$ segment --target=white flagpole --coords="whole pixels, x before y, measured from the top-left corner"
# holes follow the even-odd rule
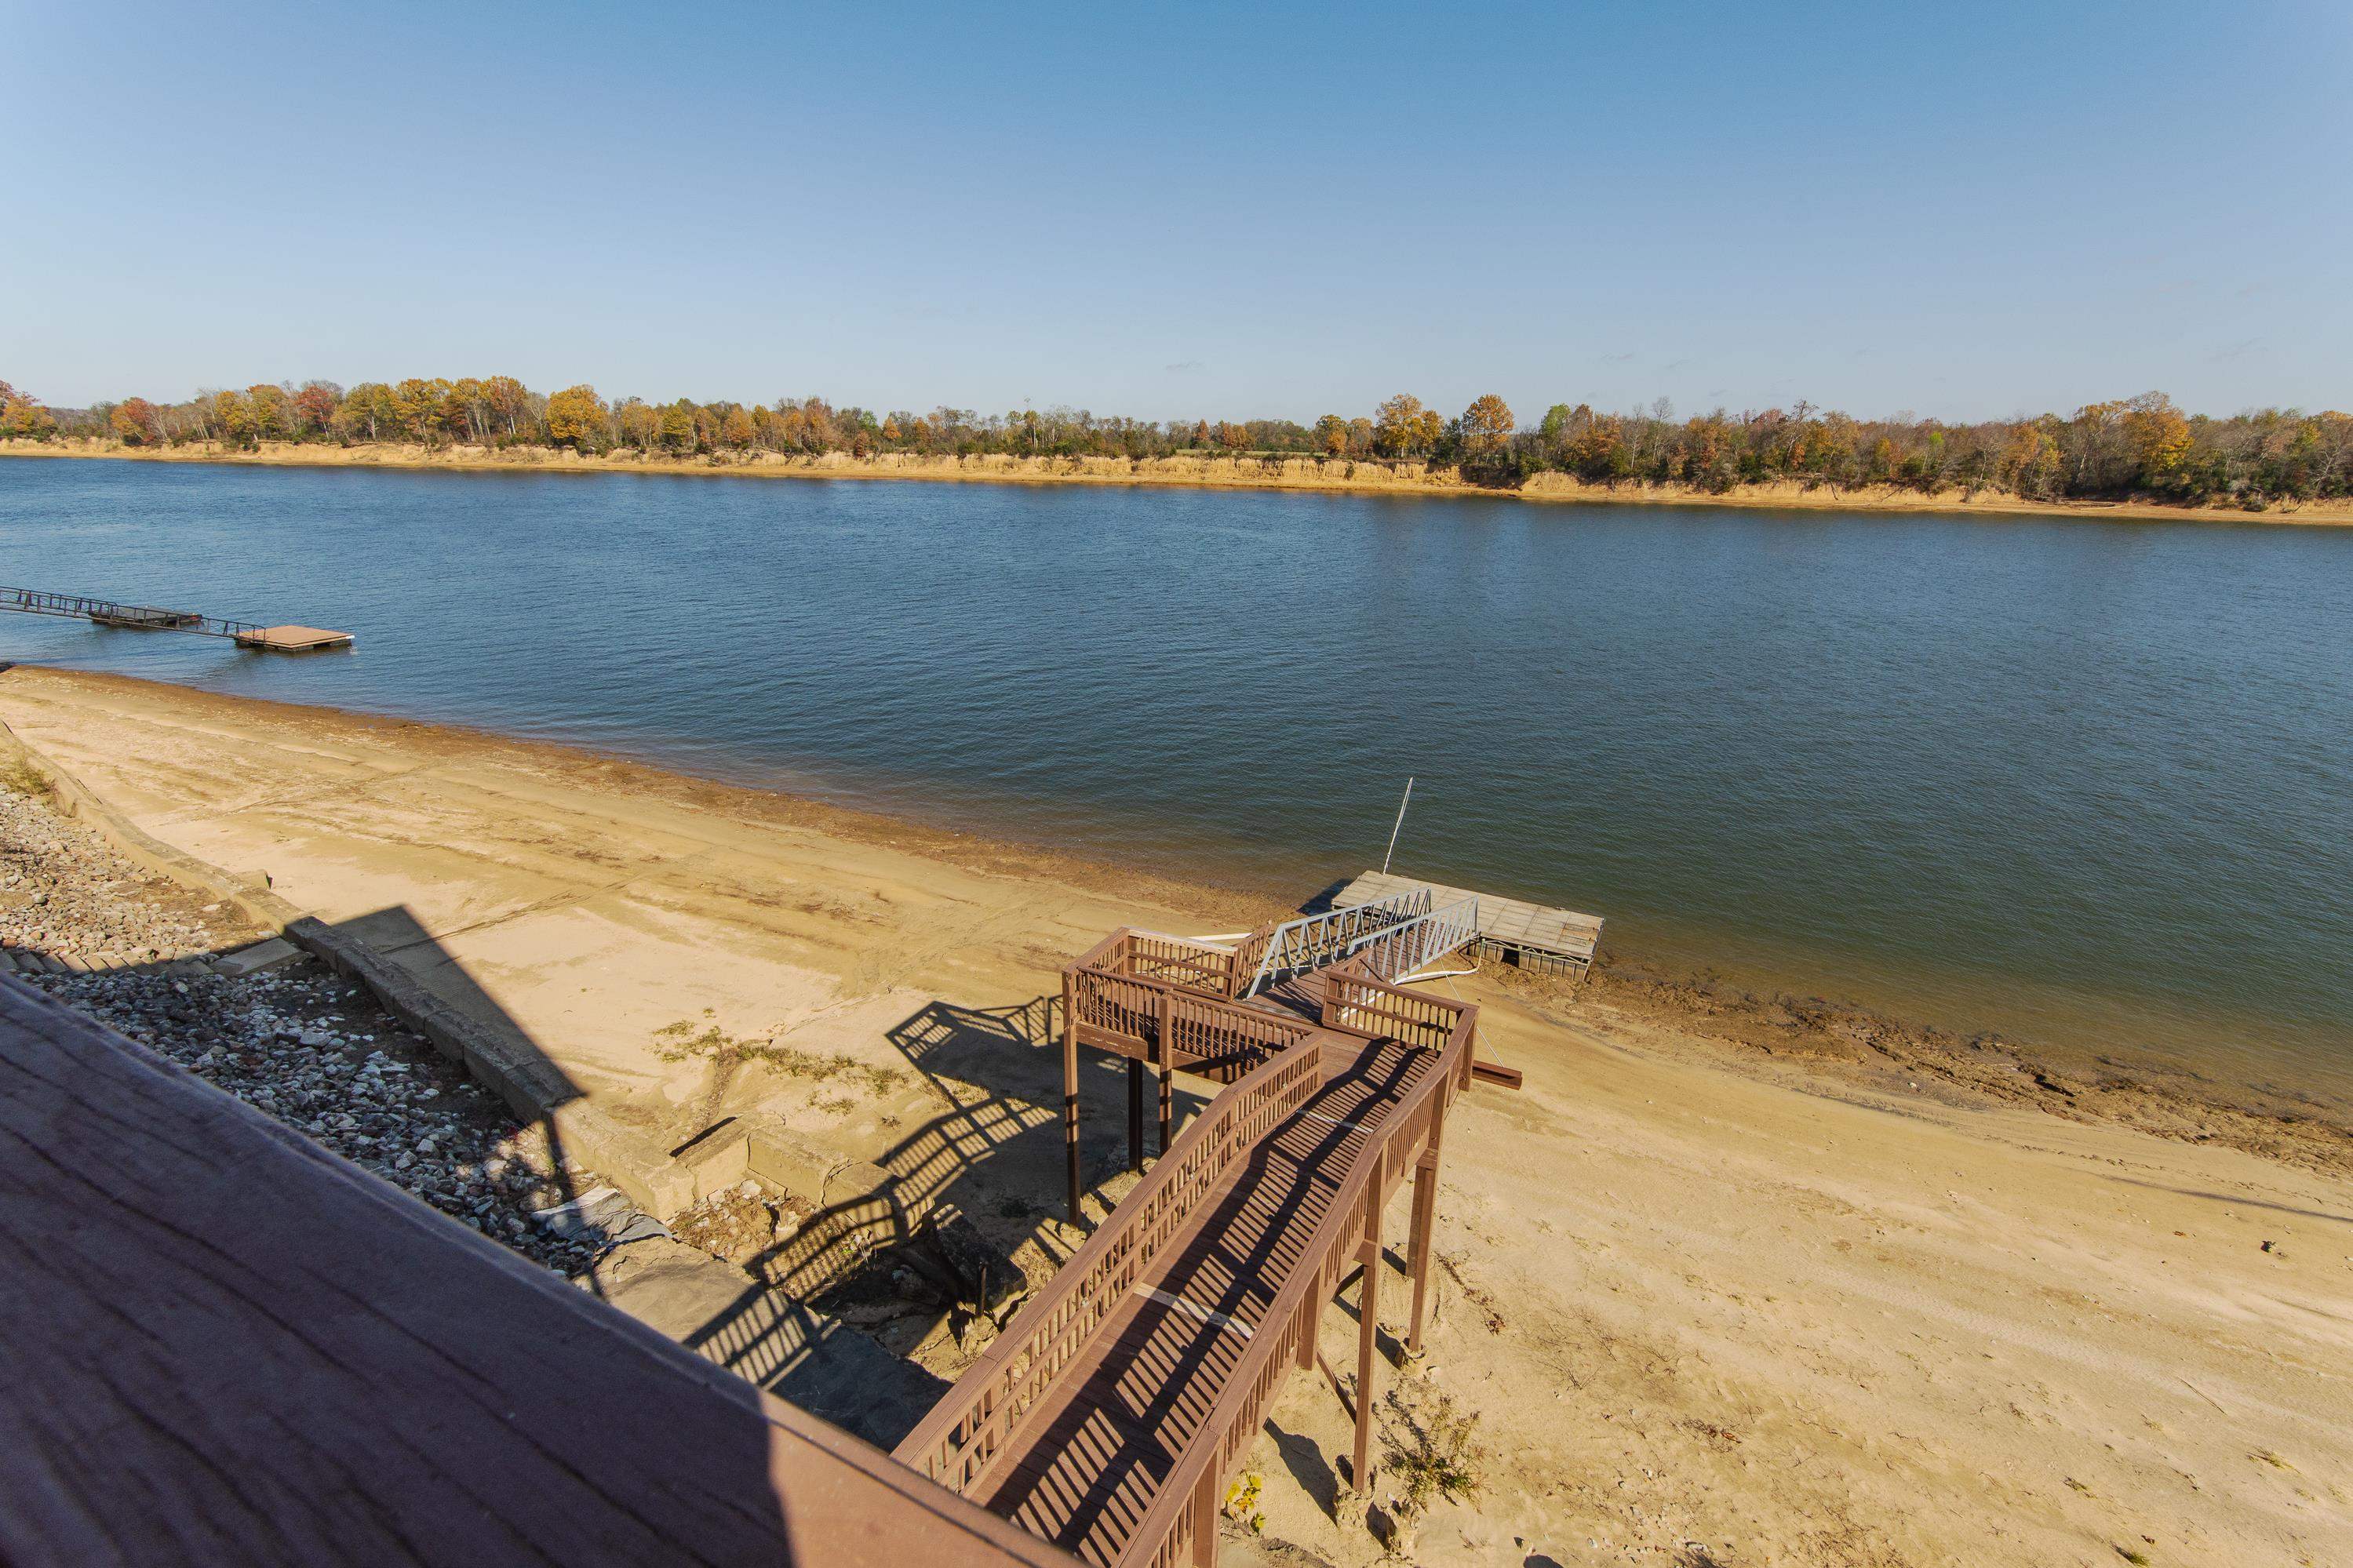
[[[1413,776],[1409,775],[1400,805],[1382,868],[1384,875],[1388,873],[1404,816],[1410,798],[1414,782]]]

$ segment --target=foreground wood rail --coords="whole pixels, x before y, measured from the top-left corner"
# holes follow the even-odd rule
[[[1368,1488],[1382,1210],[1409,1172],[1414,1177],[1410,1350],[1419,1352],[1444,1114],[1472,1078],[1477,1008],[1390,985],[1361,957],[1293,982],[1280,1005],[1314,1008],[1314,1019],[1257,1010],[1286,1031],[1186,1129],[1096,1232],[893,1453],[924,1475],[1100,1565],[1212,1563],[1223,1490],[1292,1372],[1314,1368],[1322,1315],[1349,1273],[1362,1270],[1351,1486]],[[1197,1059],[1231,1069],[1225,1041],[1247,1032],[1239,1004],[1187,991],[1169,973],[1215,973],[1217,966],[1145,933],[1117,932],[1065,973],[1070,1039],[1119,1037],[1113,1048],[1176,1059],[1209,1042]]]
[[[16,1568],[109,1564],[519,1564],[908,1568],[936,1563],[1067,1564],[1064,1554],[814,1417],[793,1409],[13,978],[0,977],[0,1561]]]

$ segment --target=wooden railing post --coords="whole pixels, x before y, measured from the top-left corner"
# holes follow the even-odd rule
[[[1067,969],[1063,976],[1063,1120],[1066,1142],[1069,1221],[1074,1226],[1082,1226],[1077,1039],[1074,978]]]
[[[1173,1070],[1176,997],[1173,989],[1160,993],[1157,1037],[1155,1043],[1158,1085],[1158,1149],[1165,1154],[1171,1142],[1173,1112]]]
[[[1127,1062],[1128,1095],[1128,1131],[1130,1149],[1130,1171],[1140,1173],[1144,1168],[1144,1062],[1132,1057]]]

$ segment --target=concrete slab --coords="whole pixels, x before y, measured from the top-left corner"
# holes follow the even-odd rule
[[[213,961],[215,973],[230,978],[240,978],[280,966],[301,956],[301,950],[281,937],[270,939],[224,955]]]

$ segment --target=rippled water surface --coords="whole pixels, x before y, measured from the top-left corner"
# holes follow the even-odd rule
[[[368,709],[568,741],[1302,897],[1379,858],[1405,776],[1419,778],[1398,855],[1400,869],[1605,914],[1617,948],[2084,1049],[2152,1051],[2278,1088],[2341,1096],[2353,1077],[2353,530],[1982,520],[1195,491],[583,476],[448,475],[22,460],[0,462],[0,582],[355,631],[352,655],[272,658],[206,640],[0,615],[0,658],[119,670],[228,691]]]

